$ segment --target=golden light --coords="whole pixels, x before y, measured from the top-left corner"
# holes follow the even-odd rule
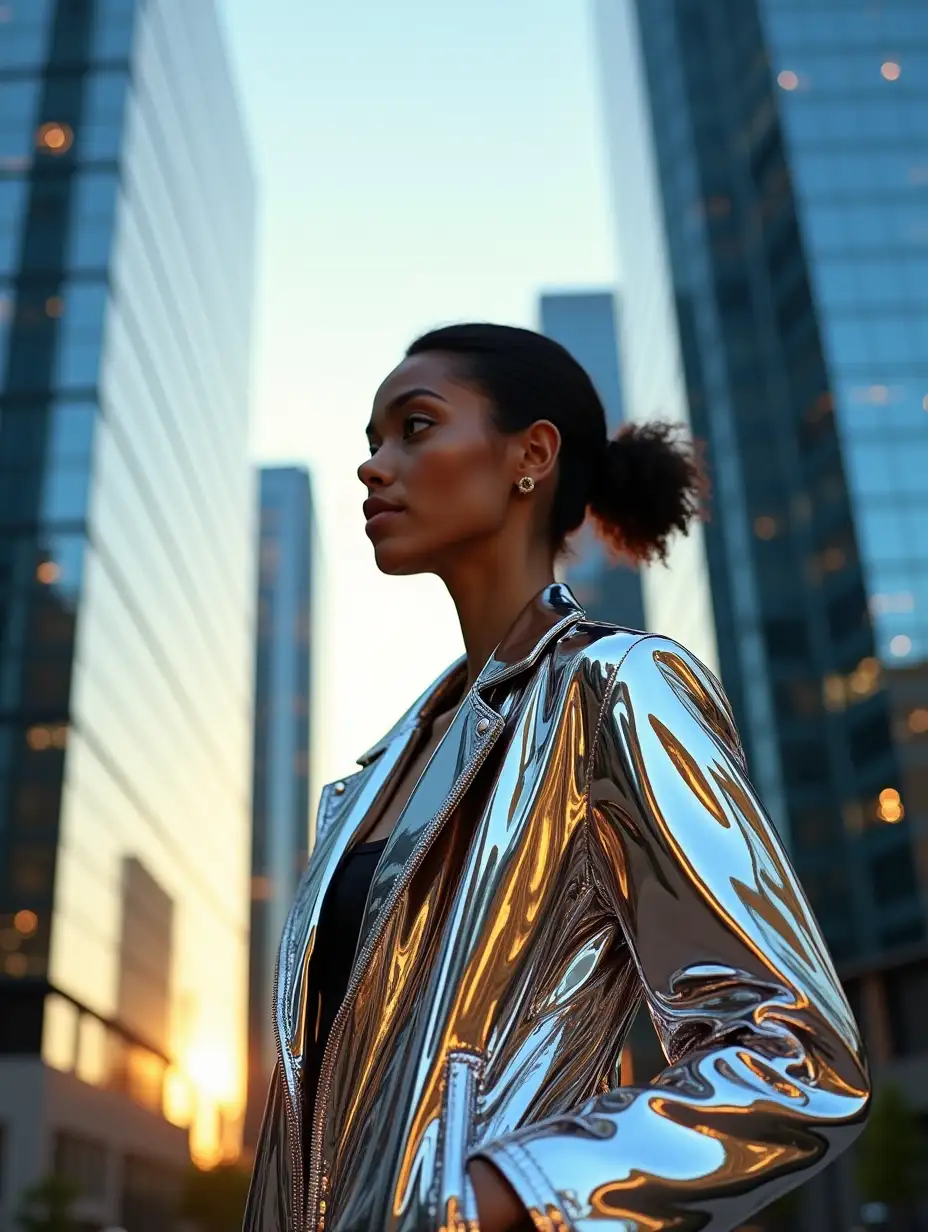
[[[829,675],[824,679],[823,688],[824,704],[828,710],[837,711],[844,709],[846,701],[845,686],[843,678],[839,675]]]
[[[36,751],[42,751],[46,750],[51,746],[52,740],[51,733],[48,728],[40,726],[36,726],[29,729],[26,736],[27,742],[32,749]]]
[[[775,519],[768,515],[764,515],[757,518],[754,524],[754,528],[756,536],[764,540],[769,540],[776,536],[777,528],[777,524]]]
[[[38,567],[36,573],[37,579],[44,584],[51,584],[58,580],[60,576],[60,568],[54,561],[44,561]]]
[[[783,70],[778,75],[777,81],[780,87],[786,91],[793,91],[799,86],[799,77],[794,71],[788,70]]]
[[[908,726],[913,733],[922,734],[928,732],[928,708],[919,707],[910,712],[908,720]]]
[[[65,723],[55,727],[50,730],[51,738],[54,747],[61,749],[66,747],[68,736],[68,727]]]
[[[173,1124],[183,1128],[189,1127],[195,1111],[193,1094],[190,1083],[185,1074],[175,1067],[170,1067],[164,1076],[164,1117]]]
[[[10,955],[6,958],[5,965],[5,970],[7,974],[15,978],[19,978],[25,975],[28,969],[28,961],[23,954],[15,953]]]
[[[55,319],[60,317],[63,313],[64,309],[64,300],[59,296],[51,296],[46,300],[45,307],[46,314],[51,318]]]
[[[13,925],[17,932],[26,937],[33,936],[37,930],[38,926],[38,918],[35,912],[24,909],[16,913],[13,920]]]
[[[65,153],[72,146],[74,138],[73,131],[67,124],[55,122],[49,122],[40,127],[37,134],[37,145],[48,152],[57,155]]]
[[[903,634],[898,634],[891,639],[890,644],[890,650],[893,655],[897,657],[904,657],[908,655],[912,648],[912,643],[911,638]]]
[[[897,81],[901,76],[901,67],[899,63],[894,61],[885,61],[881,67],[881,75],[888,81]]]
[[[904,818],[904,810],[898,790],[894,788],[887,788],[880,792],[877,813],[879,819],[889,824],[897,823]]]

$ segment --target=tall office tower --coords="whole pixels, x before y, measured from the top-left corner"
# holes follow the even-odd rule
[[[254,742],[248,1100],[245,1139],[250,1148],[256,1142],[276,1051],[270,1014],[278,948],[287,912],[307,860],[309,841],[309,762],[312,612],[311,607],[311,575],[313,527],[310,476],[304,468],[263,468],[260,475],[260,528]]]
[[[0,1228],[10,1229],[22,1189],[58,1170],[83,1187],[77,1215],[88,1226],[119,1225],[131,1232],[165,1228],[190,1146],[203,1163],[237,1151],[244,1114],[253,649],[253,474],[247,454],[254,189],[248,154],[212,0],[13,0],[0,7],[0,1143]]]
[[[633,412],[647,417],[671,403],[707,443],[714,484],[712,519],[691,563],[709,582],[719,664],[743,733],[753,777],[790,846],[867,1036],[878,1078],[896,1066],[911,1096],[928,1109],[928,1066],[920,1007],[928,998],[928,842],[928,279],[928,7],[907,0],[597,0],[597,24],[624,289],[623,371]],[[645,594],[654,627],[672,624],[686,595],[659,579]]]
[[[623,403],[619,360],[615,295],[611,291],[571,292],[546,293],[539,298],[540,331],[565,347],[589,374],[605,408],[610,437],[617,432],[623,421]],[[591,618],[612,621],[638,630],[645,626],[640,571],[610,561],[602,543],[586,528],[577,536],[563,576]]]

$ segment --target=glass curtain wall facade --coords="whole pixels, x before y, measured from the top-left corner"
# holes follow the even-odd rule
[[[8,1090],[13,1066],[39,1063],[45,1114],[53,1091],[118,1092],[150,1113],[150,1136],[133,1143],[128,1127],[149,1123],[126,1116],[123,1206],[97,1212],[104,1222],[121,1223],[151,1180],[144,1155],[169,1121],[190,1130],[192,1149],[203,1163],[238,1150],[245,1102],[246,1023],[253,636],[253,475],[247,457],[254,189],[247,149],[212,0],[15,0],[0,7],[0,939],[0,1061]],[[25,1184],[55,1156],[51,1145],[22,1126],[7,1126],[7,1175]]]
[[[635,414],[655,414],[661,389],[684,402],[693,431],[707,443],[715,496],[700,567],[708,580],[720,670],[739,719],[754,778],[787,840],[879,1062],[913,1050],[914,1007],[926,984],[928,725],[926,618],[928,611],[928,230],[928,10],[917,0],[646,0],[596,0],[597,33],[624,286],[623,366]],[[675,618],[670,586],[647,591],[649,620],[659,629]]]
[[[309,802],[312,605],[311,583],[313,524],[310,477],[305,468],[269,467],[260,471],[260,523],[254,741],[248,1099],[245,1140],[252,1147],[257,1140],[270,1074],[276,1054],[270,1014],[278,948],[286,916],[308,857],[310,833]]]
[[[605,408],[609,435],[614,436],[621,426],[624,416],[621,378],[619,365],[616,299],[611,291],[573,292],[564,291],[545,294],[539,300],[539,327],[541,332],[564,346],[589,374]],[[603,545],[588,528],[582,528],[575,537],[564,570],[564,577],[591,618],[610,621],[635,629],[644,629],[644,611],[640,572],[624,564],[611,561]]]

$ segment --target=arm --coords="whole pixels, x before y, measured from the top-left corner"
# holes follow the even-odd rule
[[[593,875],[624,933],[669,1065],[651,1086],[618,1089],[593,1098],[575,1111],[521,1128],[478,1150],[504,1174],[543,1232],[635,1232],[670,1227],[682,1232],[730,1229],[826,1164],[855,1138],[865,1119],[870,1087],[859,1035],[815,921],[782,847],[753,791],[725,696],[714,677],[683,649],[667,639],[646,636],[611,673],[590,765],[588,811]]]

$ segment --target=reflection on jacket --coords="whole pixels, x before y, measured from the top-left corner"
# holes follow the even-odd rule
[[[587,621],[566,588],[554,584],[526,609],[469,691],[396,826],[374,876],[349,990],[326,1047],[312,1126],[304,1126],[299,1083],[311,1047],[306,998],[315,931],[326,886],[366,816],[389,793],[435,714],[463,684],[463,664],[454,665],[362,760],[359,772],[321,794],[317,843],[282,938],[275,1009],[281,1056],[271,1087],[246,1220],[246,1232],[478,1230],[467,1159],[483,1155],[505,1173],[541,1232],[730,1229],[829,1162],[856,1137],[865,1119],[870,1087],[860,1037],[802,889],[752,787],[726,699],[716,679],[682,647],[667,639]],[[620,1056],[625,1036],[643,997],[669,1063],[650,1086],[620,1086]]]

